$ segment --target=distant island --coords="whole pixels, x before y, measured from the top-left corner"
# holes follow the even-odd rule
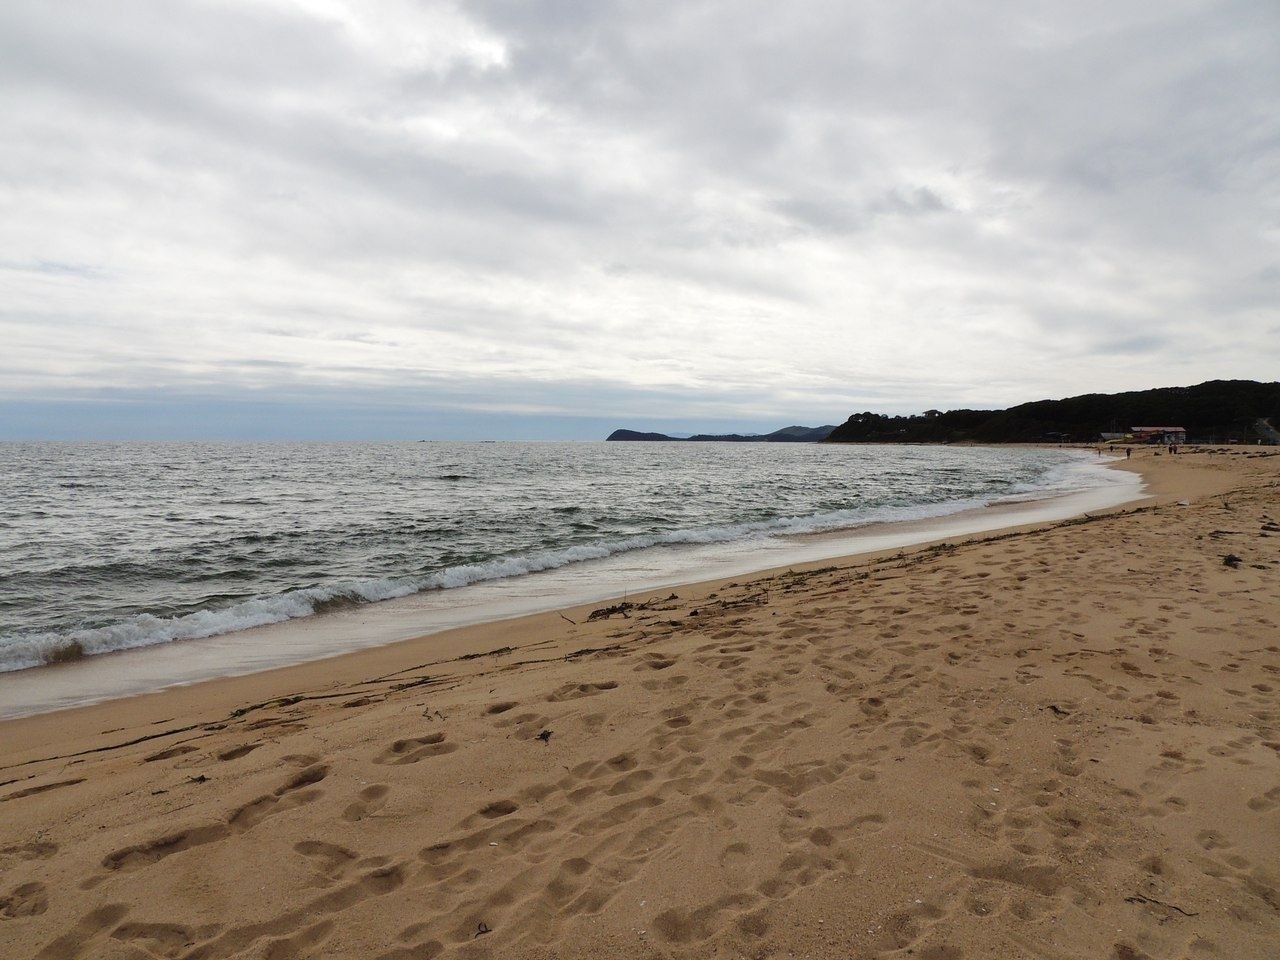
[[[852,414],[843,424],[812,427],[793,425],[765,434],[698,434],[686,437],[623,429],[612,431],[607,441],[690,442],[972,443],[979,444],[1064,442],[1095,443],[1108,440],[1134,442],[1160,435],[1176,436],[1180,443],[1280,443],[1280,383],[1243,380],[1215,380],[1192,386],[1159,388],[1113,394],[1088,394],[1063,399],[1033,401],[1001,410],[926,410],[923,414],[896,416],[866,412]]]
[[[1135,431],[1185,428],[1185,441],[1195,443],[1256,442],[1280,443],[1280,382],[1218,380],[1187,387],[1171,387],[1112,394],[1089,394],[1058,400],[1043,400],[1021,404],[1004,410],[929,410],[913,416],[888,416],[869,412],[857,413],[829,433],[828,443],[929,443],[1094,442],[1132,438]]]
[[[722,435],[698,434],[683,438],[652,432],[641,432],[624,429],[616,430],[605,439],[610,441],[736,442],[822,442],[837,428],[833,425],[813,427],[793,425],[765,434],[728,434]]]

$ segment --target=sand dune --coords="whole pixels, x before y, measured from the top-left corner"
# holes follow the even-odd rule
[[[1138,509],[896,553],[679,589],[673,594],[489,625],[295,668],[0,724],[0,956],[48,958],[266,958],[909,957],[926,960],[990,957],[1275,958],[1280,934],[1280,457],[1237,452],[1139,459],[1159,497]]]

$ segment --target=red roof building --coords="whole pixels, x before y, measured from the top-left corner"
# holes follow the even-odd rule
[[[1134,442],[1168,444],[1181,444],[1186,442],[1186,427],[1174,426],[1135,426],[1130,429]]]

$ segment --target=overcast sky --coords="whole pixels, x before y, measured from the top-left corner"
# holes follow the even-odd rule
[[[1062,0],[1058,2],[721,2],[305,0],[4,1],[0,19],[0,437],[599,437],[614,426],[697,430],[840,422],[853,411],[911,412],[1235,378],[1280,378],[1280,5],[1274,0]]]

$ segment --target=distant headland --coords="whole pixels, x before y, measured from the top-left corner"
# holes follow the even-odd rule
[[[779,429],[767,434],[726,434],[722,435],[698,434],[687,437],[676,437],[654,432],[641,432],[625,429],[617,429],[607,437],[607,441],[635,441],[718,442],[820,442],[826,439],[836,427],[832,425],[810,427],[794,425]]]
[[[923,414],[896,416],[866,412],[853,414],[840,426],[790,426],[765,434],[699,434],[687,437],[620,429],[607,436],[608,441],[816,442],[847,443],[1079,443],[1160,441],[1202,443],[1280,443],[1280,383],[1245,380],[1217,380],[1186,387],[1169,387],[1110,394],[1088,394],[1057,400],[1039,400],[1000,410],[926,410]]]
[[[913,416],[888,416],[869,412],[855,413],[829,434],[828,442],[859,443],[943,443],[1095,442],[1134,440],[1144,432],[1181,432],[1180,440],[1195,443],[1253,442],[1275,443],[1280,440],[1280,382],[1232,381],[1217,380],[1186,387],[1170,387],[1112,394],[1089,394],[1058,400],[1033,401],[1002,410],[929,410]]]

